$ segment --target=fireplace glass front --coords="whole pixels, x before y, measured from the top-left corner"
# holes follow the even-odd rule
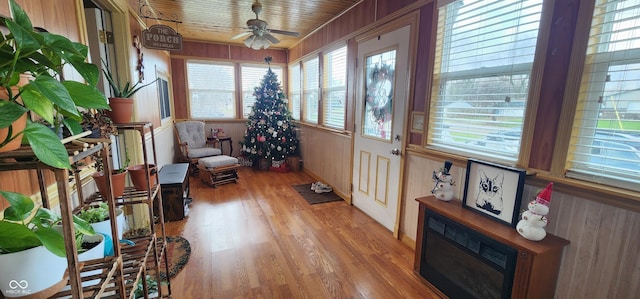
[[[451,298],[510,298],[517,255],[517,250],[500,243],[428,210],[425,222],[420,273],[424,278]]]

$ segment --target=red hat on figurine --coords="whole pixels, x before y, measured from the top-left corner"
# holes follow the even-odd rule
[[[536,202],[544,205],[547,206],[550,204],[553,182],[551,182],[541,191],[540,191],[536,197]]]

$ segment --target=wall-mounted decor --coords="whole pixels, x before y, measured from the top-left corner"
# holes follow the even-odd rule
[[[177,51],[182,51],[182,36],[178,33],[172,28],[168,26],[164,25],[152,25],[149,29],[145,29],[142,34],[143,40],[143,44],[146,48],[162,50]]]
[[[472,159],[468,159],[463,200],[463,207],[470,209],[478,213],[485,215],[515,228],[518,216],[518,210],[521,201],[526,172],[526,170],[491,163]]]
[[[418,133],[422,133],[424,129],[424,113],[420,112],[412,112],[411,115],[411,131],[414,132]]]

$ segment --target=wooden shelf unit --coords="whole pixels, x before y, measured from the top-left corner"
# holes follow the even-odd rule
[[[479,233],[491,239],[516,249],[518,253],[512,287],[511,298],[553,298],[555,290],[563,248],[568,245],[569,241],[548,233],[543,240],[536,242],[525,239],[513,228],[462,207],[461,202],[457,200],[447,202],[441,201],[432,196],[416,198],[419,204],[418,229],[416,239],[416,246],[414,264],[414,271],[420,278],[420,267],[422,260],[424,232],[425,228],[426,210],[429,210],[467,228]]]
[[[69,290],[59,292],[52,295],[46,295],[52,298],[100,298],[107,289],[109,282],[113,281],[112,288],[121,293],[125,292],[124,283],[121,279],[115,279],[123,268],[123,261],[118,244],[117,237],[112,236],[114,256],[79,263],[75,239],[75,231],[72,219],[73,215],[72,211],[71,190],[69,183],[69,171],[65,169],[54,168],[38,161],[33,152],[27,145],[15,151],[0,154],[0,171],[25,170],[37,170],[39,185],[43,206],[49,208],[50,204],[45,185],[43,171],[48,170],[53,172],[57,184],[59,204],[62,222],[62,232],[65,242],[65,248],[67,253],[68,275],[66,286]],[[66,144],[69,159],[74,169],[75,187],[80,199],[82,194],[82,186],[79,174],[79,169],[85,158],[101,156],[103,160],[105,173],[110,173],[109,152],[109,144],[100,142],[92,143],[87,149],[81,144],[91,141],[78,139],[82,142],[73,142]],[[115,208],[115,203],[110,193],[103,197],[109,208],[112,231],[117,232]],[[101,274],[95,276],[81,277],[81,273],[98,269],[103,269]],[[82,282],[91,281],[99,278],[99,282],[92,286],[82,287]],[[111,186],[111,176],[107,174],[107,185]]]
[[[157,217],[154,213],[154,199],[162,206],[162,198],[158,181],[150,182],[147,149],[144,136],[145,130],[149,130],[151,134],[153,158],[156,158],[155,139],[152,123],[137,122],[128,124],[116,125],[119,130],[134,130],[139,132],[142,145],[147,173],[147,180],[151,188],[145,191],[136,190],[132,187],[126,187],[124,195],[116,199],[110,194],[101,194],[97,192],[84,198],[79,168],[86,157],[101,157],[107,179],[107,186],[111,186],[111,166],[109,149],[110,143],[96,139],[81,138],[66,144],[70,162],[74,168],[75,190],[79,199],[81,199],[80,205],[74,208],[71,201],[71,189],[69,185],[69,170],[53,168],[38,161],[30,148],[26,145],[15,151],[0,154],[0,171],[25,170],[37,170],[43,207],[50,208],[50,202],[46,191],[43,170],[51,170],[54,174],[57,186],[68,265],[68,290],[62,291],[48,297],[53,298],[133,298],[135,287],[141,278],[146,290],[146,277],[147,270],[153,270],[158,281],[158,294],[160,298],[171,298],[171,284],[167,277],[168,294],[163,294],[160,282],[160,260],[165,259],[165,273],[169,273],[163,213],[160,207]],[[111,224],[114,255],[95,260],[79,263],[75,241],[75,232],[72,220],[74,213],[87,206],[100,202],[106,202],[109,208]],[[116,207],[137,204],[147,204],[150,222],[150,234],[132,239],[135,246],[121,245],[117,236]],[[101,274],[81,278],[81,273],[102,268]],[[95,285],[82,287],[82,282],[90,281],[100,279]],[[156,232],[155,222],[160,225],[159,237]],[[83,143],[89,143],[90,147],[84,148]],[[15,158],[15,162],[5,162]]]

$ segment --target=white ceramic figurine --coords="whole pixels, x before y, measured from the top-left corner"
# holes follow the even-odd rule
[[[523,212],[521,220],[517,224],[516,229],[520,235],[529,240],[536,241],[542,240],[546,235],[545,227],[548,223],[547,215],[549,211],[549,207],[553,183],[551,181],[545,189],[539,193],[534,201],[529,202],[527,211]]]

